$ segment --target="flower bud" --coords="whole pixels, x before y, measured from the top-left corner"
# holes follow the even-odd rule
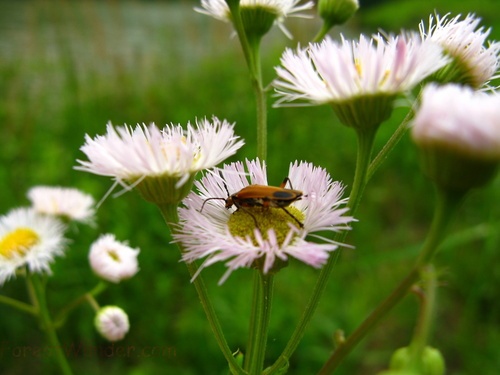
[[[116,306],[105,306],[99,310],[95,318],[94,323],[97,330],[105,339],[112,342],[122,340],[128,331],[130,326],[128,317],[124,310]]]
[[[89,255],[89,262],[94,273],[103,279],[114,283],[118,283],[123,280],[130,278],[136,274],[139,270],[137,258],[140,250],[130,248],[126,243],[120,242],[115,239],[114,235],[110,234],[106,234],[101,236],[98,240],[93,243]]]
[[[431,83],[423,89],[421,105],[415,116],[412,132],[413,139],[420,149],[423,172],[440,187],[447,190],[463,191],[484,185],[494,177],[500,160],[500,96],[476,92],[471,89],[452,84],[439,87]]]
[[[274,13],[272,8],[267,8],[263,6],[247,6],[240,8],[240,12],[245,31],[249,40],[258,40],[268,33],[272,27],[278,16],[278,15],[275,11]]]
[[[395,351],[390,362],[390,371],[403,371],[420,375],[444,375],[445,371],[445,363],[440,351],[427,345],[423,350],[421,358],[417,359],[416,362],[412,355],[410,347],[404,347]],[[392,375],[392,372],[387,373]]]
[[[331,27],[345,23],[348,19],[352,17],[359,7],[359,4],[357,0],[319,0],[318,5],[318,12],[320,16],[329,27]]]

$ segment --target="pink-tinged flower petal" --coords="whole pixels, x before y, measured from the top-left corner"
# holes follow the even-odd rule
[[[224,282],[233,270],[244,267],[249,268],[258,258],[264,258],[263,272],[268,272],[278,259],[287,260],[290,256],[314,267],[319,267],[325,263],[330,252],[338,248],[339,244],[324,239],[325,243],[317,243],[307,240],[308,236],[320,231],[337,231],[351,229],[347,226],[354,218],[343,215],[348,211],[344,206],[347,200],[342,198],[344,187],[338,182],[334,182],[326,171],[309,163],[297,162],[291,164],[288,176],[294,189],[303,191],[304,196],[291,204],[302,212],[305,218],[302,229],[291,225],[285,239],[279,242],[273,229],[269,229],[265,236],[255,227],[254,238],[233,236],[228,227],[228,221],[236,208],[226,209],[224,204],[228,194],[232,195],[250,184],[267,184],[265,164],[258,160],[246,161],[246,167],[241,161],[224,166],[218,173],[208,173],[199,181],[195,182],[199,193],[192,193],[183,201],[184,206],[179,209],[180,223],[179,230],[174,233],[174,240],[183,244],[183,260],[189,262],[205,259],[199,270],[218,262],[225,262],[228,270],[219,283]]]
[[[94,201],[93,197],[80,191],[80,190],[72,188],[55,187],[49,186],[35,186],[28,191],[28,198],[32,203],[34,209],[39,213],[66,217],[72,220],[83,222],[92,222],[95,213],[94,206]]]
[[[89,254],[89,262],[94,273],[103,279],[115,283],[130,278],[136,274],[139,270],[137,258],[140,250],[129,247],[127,243],[117,241],[114,235],[110,234],[99,236],[99,239],[92,244]]]
[[[453,84],[439,86],[431,84],[425,87],[422,93],[422,101],[414,119],[412,133],[414,139],[418,144],[427,145],[437,144],[475,157],[495,160],[500,160],[500,94],[489,94],[475,91],[469,88]]]
[[[341,43],[328,38],[318,44],[310,44],[308,48],[295,51],[287,49],[281,59],[281,66],[276,68],[278,78],[274,83],[278,98],[276,105],[297,101],[304,104],[317,104],[341,102],[363,96],[386,95],[395,95],[410,90],[428,76],[446,64],[449,60],[442,55],[442,48],[431,42],[422,42],[418,35],[408,34],[383,38],[379,35],[369,39],[361,35],[359,41],[350,41],[342,37]]]
[[[205,119],[197,122],[195,127],[189,124],[186,131],[179,125],[171,125],[161,129],[152,124],[148,126],[144,125],[138,125],[134,128],[127,125],[115,128],[111,124],[107,124],[107,135],[92,138],[86,134],[86,143],[80,148],[90,160],[86,161],[78,160],[80,165],[76,169],[100,175],[112,177],[118,181],[133,181],[140,178],[149,177],[169,176],[179,178],[184,182],[192,175],[201,170],[213,167],[235,153],[244,143],[234,135],[233,126],[226,122],[213,117],[212,122]]]
[[[421,37],[423,41],[430,41],[440,45],[444,49],[446,53],[463,66],[468,73],[468,79],[474,88],[478,88],[488,84],[490,80],[498,78],[498,71],[500,67],[500,42],[490,42],[486,45],[487,38],[490,33],[491,29],[485,30],[483,26],[478,28],[481,19],[470,13],[461,21],[461,14],[453,18],[448,18],[449,14],[447,14],[442,17],[438,15],[429,17],[428,27],[422,20],[419,26]]]

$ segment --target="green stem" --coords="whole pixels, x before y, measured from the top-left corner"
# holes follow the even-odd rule
[[[422,249],[415,265],[403,280],[388,297],[379,304],[376,308],[354,332],[348,337],[344,343],[335,350],[318,374],[321,375],[331,374],[351,351],[377,324],[390,310],[406,296],[410,288],[418,279],[423,268],[430,262],[438,247],[445,236],[446,228],[450,221],[463,196],[463,193],[446,192],[438,189],[436,205],[432,223]]]
[[[250,324],[248,348],[248,352],[245,358],[245,368],[249,374],[254,375],[261,374],[262,372],[265,358],[269,324],[273,293],[273,285],[274,277],[268,274],[266,275],[259,271],[256,276],[254,287],[253,308],[252,315],[250,319]]]
[[[284,350],[276,362],[269,368],[265,372],[265,374],[272,374],[277,372],[282,368],[287,365],[289,359],[297,347],[304,334],[307,327],[315,312],[337,259],[339,255],[339,249],[328,259],[326,264],[321,270],[316,284],[309,301],[300,320]],[[366,176],[367,172],[376,131],[376,127],[372,129],[365,129],[365,131],[358,131],[358,143],[356,169],[353,184],[348,203],[349,213],[354,216],[362,196],[366,183]],[[335,241],[342,243],[347,235],[346,231],[338,233],[335,237]]]
[[[239,39],[247,65],[250,71],[252,77],[256,77],[255,70],[255,65],[254,58],[244,27],[242,18],[241,18],[239,1],[233,1],[227,1],[227,3],[231,13],[231,19],[234,27]]]
[[[255,74],[252,78],[252,84],[256,101],[256,110],[257,120],[256,118],[257,126],[256,125],[257,132],[257,156],[261,161],[266,160],[267,156],[267,97],[266,92],[263,86],[262,73],[260,55],[260,38],[251,43],[254,66],[254,72]]]
[[[260,53],[260,46],[261,36],[254,36],[249,39],[244,27],[240,12],[239,1],[227,1],[231,14],[232,22],[238,36],[249,71],[256,101],[257,127],[257,157],[261,160],[266,160],[267,156],[267,98],[263,83]]]
[[[89,297],[93,297],[96,296],[102,292],[107,288],[108,284],[102,281],[100,281],[92,290],[80,296],[72,301],[61,309],[54,320],[55,327],[59,327],[64,324],[70,312],[82,303],[86,301],[89,301]]]
[[[333,26],[327,23],[325,21],[322,25],[322,27],[318,32],[314,38],[313,37],[312,43],[318,43],[322,41],[332,27]]]
[[[35,295],[39,305],[39,317],[41,325],[45,333],[52,352],[54,353],[62,374],[67,375],[71,375],[72,371],[66,358],[63,352],[48,310],[45,292],[45,284],[40,280],[39,275],[34,274],[29,276],[29,280],[32,284]]]
[[[409,346],[412,364],[411,368],[419,368],[420,372],[424,370],[420,368],[422,360],[422,356],[428,341],[432,324],[434,313],[434,308],[436,299],[437,283],[437,279],[435,270],[432,264],[429,264],[422,268],[421,278],[424,282],[423,290],[419,293],[420,307],[419,314],[412,340]]]
[[[10,306],[19,310],[20,311],[36,316],[38,312],[35,307],[31,305],[3,295],[0,295],[0,303]]]
[[[381,150],[376,156],[370,164],[367,174],[367,183],[376,171],[385,160],[389,154],[399,142],[406,133],[409,128],[408,125],[412,119],[414,115],[413,109],[411,109],[404,119]]]
[[[262,292],[260,276],[258,272],[253,272],[253,288],[252,301],[251,306],[254,308],[251,313],[249,321],[249,336],[247,344],[247,354],[244,358],[244,370],[248,371],[250,364],[250,356],[249,354],[254,346],[255,337],[254,334],[257,330],[259,310],[257,307],[259,306],[259,303],[262,299]]]
[[[208,295],[208,291],[203,280],[202,275],[198,274],[194,279],[193,282],[202,306],[206,315],[220,349],[227,361],[232,374],[245,374],[245,373],[234,357],[228,345],[222,330],[221,326],[214,308]],[[176,231],[176,226],[179,222],[177,206],[172,204],[167,205],[158,205],[161,212],[167,225],[170,229],[172,233]],[[196,264],[185,262],[186,265],[191,278],[197,273],[198,268]],[[182,244],[177,243],[181,254],[183,251]]]

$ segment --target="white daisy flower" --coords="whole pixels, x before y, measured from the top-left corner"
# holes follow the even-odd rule
[[[429,84],[423,89],[421,105],[414,118],[412,132],[413,138],[419,145],[433,145],[478,158],[488,160],[500,160],[500,95],[475,91],[467,87],[451,84],[440,86]]]
[[[498,72],[500,65],[500,42],[490,42],[485,46],[486,41],[491,29],[484,30],[484,27],[477,28],[481,20],[473,14],[469,14],[461,21],[461,14],[453,18],[448,18],[449,13],[442,17],[438,15],[429,17],[429,23],[427,28],[422,20],[419,26],[421,38],[426,41],[431,41],[442,46],[446,54],[452,58],[453,62],[442,71],[442,80],[449,82],[451,81],[459,83],[467,84],[475,88],[479,88],[487,84],[490,80],[498,77]]]
[[[50,264],[56,256],[63,256],[63,249],[66,241],[63,235],[65,228],[64,224],[52,216],[40,215],[32,209],[22,208],[11,210],[8,214],[0,217],[0,285],[16,274],[16,270],[26,266],[30,272],[37,273],[45,272],[50,274]]]
[[[124,310],[116,306],[105,306],[99,310],[95,318],[94,323],[97,330],[101,335],[103,337],[109,341],[113,342],[122,340],[128,332],[130,327],[128,316]]]
[[[186,131],[179,125],[171,125],[159,130],[154,124],[148,125],[138,125],[134,128],[125,126],[115,128],[111,124],[107,124],[107,135],[93,138],[86,134],[86,143],[80,148],[87,156],[89,161],[77,160],[80,164],[76,169],[100,175],[113,177],[116,181],[122,184],[136,184],[145,198],[154,202],[159,202],[163,199],[169,202],[176,202],[184,197],[190,191],[192,181],[196,173],[201,170],[213,167],[235,153],[245,143],[234,134],[232,125],[225,121],[221,121],[214,117],[212,123],[205,119],[196,122],[196,126],[188,125]]]
[[[93,197],[75,188],[69,188],[46,186],[37,186],[30,189],[28,193],[28,198],[31,202],[34,209],[38,212],[43,214],[54,215],[81,222],[92,222],[95,214]]]
[[[245,162],[251,182],[247,180],[244,164],[240,162],[230,164],[220,170],[220,174],[208,174],[200,181],[196,182],[199,193],[191,193],[183,202],[185,206],[179,209],[180,223],[179,230],[174,233],[174,239],[184,245],[183,260],[189,263],[201,258],[206,258],[199,270],[220,261],[226,262],[228,269],[219,284],[224,282],[233,270],[243,267],[258,267],[265,273],[275,270],[291,256],[316,268],[321,267],[326,261],[330,252],[336,249],[339,244],[313,234],[320,231],[337,231],[351,229],[347,226],[354,218],[344,215],[347,210],[344,206],[347,200],[341,198],[344,188],[339,182],[333,182],[325,170],[304,162],[290,164],[288,188],[298,189],[291,194],[298,198],[285,208],[259,207],[248,207],[252,202],[265,206],[270,204],[265,199],[245,201],[243,195],[237,204],[243,206],[238,210],[234,207],[227,209],[225,200],[228,194],[233,194],[250,185],[267,185],[266,169],[265,165],[256,160]],[[310,242],[306,236],[317,236],[323,243]],[[255,187],[259,193],[262,187]]]
[[[500,95],[474,91],[470,88],[451,84],[440,87],[434,84],[428,84],[422,92],[422,101],[414,119],[412,131],[413,139],[419,148],[422,167],[425,174],[443,190],[456,192],[466,192],[470,189],[480,187],[490,182],[497,173],[500,160]]]
[[[136,274],[139,270],[137,257],[139,253],[139,249],[134,249],[128,246],[127,242],[120,242],[116,240],[114,235],[110,234],[102,235],[102,236],[91,245],[91,249],[89,255],[89,262],[94,273],[103,279],[114,283],[118,283],[123,280],[130,278]]]
[[[380,95],[396,95],[411,89],[432,73],[444,65],[448,61],[442,55],[442,49],[432,43],[424,43],[412,35],[389,36],[387,40],[378,35],[370,39],[361,34],[359,41],[350,41],[343,38],[341,43],[328,38],[318,44],[310,44],[308,48],[295,51],[287,48],[281,58],[281,66],[276,68],[278,78],[274,83],[279,99],[277,104],[296,101],[308,102],[313,105],[346,101],[362,97]]]
[[[242,13],[248,11],[254,10],[258,13],[261,10],[273,15],[274,21],[287,36],[291,38],[290,32],[282,25],[287,17],[298,17],[309,18],[309,16],[301,12],[314,8],[314,4],[312,1],[308,1],[302,4],[299,4],[301,0],[240,0],[240,9]],[[201,8],[195,8],[196,11],[213,17],[219,20],[227,22],[231,22],[232,18],[230,10],[225,0],[201,0]],[[249,28],[253,25],[247,25]]]

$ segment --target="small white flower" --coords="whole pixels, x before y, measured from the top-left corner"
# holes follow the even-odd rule
[[[449,84],[441,87],[430,83],[424,89],[422,93],[422,101],[414,119],[412,131],[413,138],[417,144],[425,146],[430,145],[444,147],[449,150],[454,150],[460,153],[486,160],[500,160],[500,95],[480,92],[454,84]]]
[[[359,41],[350,41],[343,38],[341,43],[328,38],[318,44],[310,44],[308,48],[295,51],[287,48],[281,59],[282,66],[276,68],[278,78],[274,83],[279,99],[276,104],[297,101],[310,104],[339,103],[362,97],[397,95],[411,89],[432,73],[444,65],[448,60],[442,56],[442,49],[433,43],[421,42],[417,35],[388,36],[387,40],[378,35],[370,39],[361,35]]]
[[[101,335],[103,337],[109,341],[113,342],[122,340],[128,332],[130,327],[128,316],[124,310],[116,306],[105,306],[99,310],[95,318],[94,323],[97,330]]]
[[[69,188],[45,186],[37,186],[30,189],[28,193],[28,198],[31,202],[34,209],[39,213],[51,215],[57,215],[77,221],[84,222],[92,222],[94,214],[94,201],[93,197],[77,189]]]
[[[54,260],[55,256],[63,255],[63,249],[66,242],[63,236],[65,227],[57,218],[50,216],[40,215],[32,209],[22,208],[11,210],[8,214],[0,217],[0,286],[11,277],[15,275],[17,269],[21,267],[27,266],[30,272],[37,273],[45,272],[50,273],[50,263]]]
[[[442,46],[446,54],[452,57],[456,63],[460,66],[461,79],[459,83],[467,83],[476,88],[486,85],[490,80],[498,77],[497,73],[500,66],[500,42],[490,42],[486,48],[485,44],[486,40],[490,33],[491,29],[484,30],[484,27],[477,28],[480,22],[480,18],[476,18],[474,14],[469,14],[462,20],[460,20],[461,15],[448,19],[449,13],[442,17],[438,15],[429,17],[429,24],[427,28],[422,20],[419,27],[422,40],[434,42]]]
[[[102,236],[91,245],[91,249],[89,255],[89,262],[94,273],[103,279],[115,283],[130,278],[136,274],[139,270],[137,257],[139,253],[139,249],[130,248],[127,243],[117,241],[114,235],[110,234],[102,235]]]
[[[318,231],[336,231],[349,229],[348,224],[354,218],[344,215],[347,210],[344,206],[347,200],[341,198],[344,188],[339,182],[333,182],[325,170],[305,162],[291,164],[288,176],[293,189],[303,191],[303,198],[286,207],[289,214],[284,213],[280,208],[261,209],[262,222],[268,221],[265,232],[255,226],[252,217],[258,213],[249,209],[241,209],[235,213],[235,208],[226,209],[224,200],[206,200],[212,198],[227,198],[226,186],[230,194],[236,193],[246,186],[254,184],[267,185],[266,167],[257,160],[246,162],[251,182],[247,180],[244,164],[239,162],[225,166],[221,171],[221,175],[208,174],[200,181],[196,183],[200,193],[191,193],[183,202],[186,206],[179,209],[180,229],[174,233],[174,239],[184,245],[183,261],[190,262],[202,258],[206,258],[200,269],[220,261],[226,262],[228,270],[219,283],[224,282],[233,270],[243,267],[251,267],[259,260],[263,272],[268,273],[279,260],[285,261],[291,256],[305,263],[318,268],[326,262],[329,253],[337,248],[339,244],[315,235]],[[236,218],[236,228],[229,222],[236,217],[239,212],[241,219],[247,219],[246,223],[238,224]],[[305,238],[310,235],[319,238],[323,243],[312,242]],[[233,233],[239,230],[239,224],[246,234],[240,235]],[[303,223],[300,229],[290,215]],[[275,210],[281,217],[275,217],[267,210]]]
[[[160,129],[153,124],[149,125],[138,125],[134,128],[128,126],[114,127],[108,123],[106,135],[93,138],[86,134],[86,143],[80,148],[87,156],[89,161],[77,160],[80,164],[76,169],[100,175],[112,177],[119,182],[134,182],[146,177],[161,177],[165,176],[179,178],[176,187],[180,188],[198,171],[213,167],[235,153],[244,143],[233,133],[233,125],[213,117],[213,124],[205,119],[196,122],[196,128],[189,123],[186,131],[179,125],[173,125]]]
[[[258,9],[258,8],[265,9],[277,16],[276,17],[276,22],[282,31],[289,37],[291,37],[289,33],[283,25],[284,20],[288,17],[301,17],[308,18],[308,16],[300,12],[311,9],[315,6],[312,1],[308,1],[303,4],[299,4],[301,0],[240,0],[240,9],[251,8]],[[219,20],[227,22],[231,22],[231,14],[228,6],[225,0],[201,0],[201,8],[195,8],[196,11],[213,17]]]

